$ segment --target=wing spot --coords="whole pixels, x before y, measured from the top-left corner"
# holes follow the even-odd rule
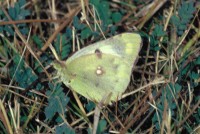
[[[99,75],[103,75],[104,72],[101,66],[98,66],[96,70],[96,74]]]
[[[95,52],[96,56],[100,59],[102,58],[102,52],[98,49],[96,49]]]

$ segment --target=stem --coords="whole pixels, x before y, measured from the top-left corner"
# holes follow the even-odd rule
[[[96,134],[96,133],[98,126],[99,119],[100,115],[100,110],[101,108],[99,104],[95,107],[94,120],[93,124],[94,122],[93,127],[92,134]]]

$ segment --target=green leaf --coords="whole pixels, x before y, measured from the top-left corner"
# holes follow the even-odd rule
[[[48,54],[51,56],[48,56],[45,52],[44,54],[40,56],[39,61],[44,65],[42,66],[46,66],[49,65],[52,61],[51,57],[52,55],[53,54]],[[43,72],[43,69],[39,63],[36,59],[33,59],[34,71],[38,73],[39,73]]]
[[[195,63],[198,65],[200,65],[200,57],[198,57]]]
[[[53,116],[57,113],[63,114],[65,112],[64,110],[66,109],[66,105],[67,105],[69,101],[69,97],[63,93],[63,87],[62,89],[61,84],[54,85],[50,83],[49,82],[49,87],[51,90],[52,91],[47,91],[46,94],[49,98],[48,99],[48,104],[45,108],[45,114],[47,119],[50,120],[51,120]]]
[[[193,13],[195,10],[194,2],[186,2],[184,1],[181,5],[178,10],[178,15],[173,15],[170,20],[170,21],[177,29],[177,33],[180,37],[182,35],[187,28],[187,26],[189,23],[192,17],[193,17]]]
[[[55,43],[53,45],[58,55],[60,56],[61,60],[62,60],[69,56],[70,52],[71,52],[71,48],[72,44],[71,43],[71,39],[69,39],[67,40],[65,36],[66,35],[61,35],[59,34],[56,39]]]
[[[151,36],[150,37],[150,48],[152,51],[156,51],[160,50],[160,48],[158,44],[159,44],[158,40],[161,36],[162,37],[166,35],[166,32],[162,29],[164,29],[163,25],[157,25],[156,23],[155,28],[153,31]]]
[[[122,16],[119,12],[116,12],[112,14],[112,19],[114,23],[118,23],[120,20],[121,22]]]
[[[26,4],[26,0],[19,0],[18,3],[20,7],[24,6]]]
[[[199,78],[199,74],[194,72],[194,71],[191,73],[190,74],[191,79],[198,79]]]
[[[31,84],[37,79],[38,79],[37,75],[36,75],[32,69],[33,68],[31,68],[26,64],[25,63],[22,57],[22,60],[21,57],[22,56],[16,55],[13,58],[13,63],[9,66],[10,72],[11,77],[15,76],[14,79],[20,86],[20,87],[25,88],[29,86]]]
[[[181,91],[182,87],[182,86],[177,83],[174,85],[176,93],[179,93]]]
[[[28,16],[30,15],[30,11],[26,9],[25,10],[23,6],[27,3],[26,2],[25,0],[20,0],[17,2],[15,2],[14,7],[9,7],[8,9],[8,13],[12,20],[23,20]],[[14,36],[13,27],[8,26],[10,25],[6,25],[4,26],[0,26],[0,31],[4,32],[5,33],[4,35],[10,36]],[[21,33],[24,35],[28,34],[29,28],[26,24],[17,24],[17,26]],[[6,21],[8,21],[7,17],[6,17],[2,11],[0,11],[0,19]]]
[[[43,41],[38,37],[40,36],[34,35],[32,37],[33,42],[38,46],[39,49],[40,47],[40,50],[43,46]]]
[[[96,106],[94,102],[90,101],[86,104],[86,108],[88,112],[92,111],[95,107]]]
[[[10,16],[14,21],[16,17],[15,11],[15,8],[12,8],[12,7],[8,9],[8,12]]]
[[[66,38],[68,39],[72,39],[72,31],[68,26],[66,29]]]
[[[75,134],[75,131],[65,124],[64,124],[60,126],[57,126],[56,129],[56,134]]]
[[[8,33],[8,35],[12,35],[13,37],[14,33],[14,31],[10,26],[6,26],[2,29]]]
[[[112,24],[111,16],[111,12],[109,7],[109,3],[108,1],[98,0],[91,0],[89,1],[92,6],[93,4],[95,8],[99,17],[100,18],[96,18],[99,20],[99,19],[101,20],[103,24],[102,26],[103,32],[109,24]]]
[[[115,35],[116,29],[117,31],[117,26],[111,26],[110,29],[110,33],[113,35]]]
[[[154,31],[153,31],[152,35],[156,37],[156,38],[161,37],[167,34],[166,33],[164,30],[164,29],[163,25],[160,25],[156,24],[155,27]]]
[[[85,28],[81,31],[81,39],[86,39],[92,35],[92,32],[90,28],[87,27]]]
[[[107,124],[106,120],[102,119],[103,120],[100,120],[98,125],[97,132],[99,134],[103,133],[105,131]]]
[[[86,25],[81,23],[80,22],[80,21],[77,16],[74,16],[73,21],[73,26],[74,26],[76,30],[81,30],[86,27]]]

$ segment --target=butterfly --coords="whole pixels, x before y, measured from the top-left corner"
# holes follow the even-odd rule
[[[112,37],[95,43],[83,48],[75,53],[65,61],[58,61],[53,63],[54,68],[57,70],[57,74],[61,80],[66,86],[90,100],[94,101],[99,102],[106,96],[110,95],[110,101],[117,101],[121,96],[126,89],[130,81],[130,78],[134,64],[135,63],[142,44],[142,40],[140,35],[136,33],[123,33]]]

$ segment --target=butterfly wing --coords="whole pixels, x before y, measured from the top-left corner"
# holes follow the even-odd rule
[[[109,54],[125,58],[123,59],[131,64],[134,62],[137,57],[141,47],[142,42],[141,37],[139,34],[135,33],[123,33],[107,39],[105,40],[103,40],[88,46],[78,51],[69,58],[68,58],[66,62],[68,63],[75,59],[84,55],[92,54],[96,51],[94,50],[98,50],[101,52],[105,54]]]
[[[58,73],[65,85],[66,85],[75,91],[87,98],[91,100],[100,101],[107,95],[111,93],[111,100],[116,101],[118,97],[120,97],[127,87],[129,83],[133,64],[135,61],[141,46],[141,37],[137,34],[126,33],[124,34],[118,35],[103,41],[94,44],[90,46],[84,48],[77,52],[64,63],[60,64],[54,64],[55,69],[57,69]]]

